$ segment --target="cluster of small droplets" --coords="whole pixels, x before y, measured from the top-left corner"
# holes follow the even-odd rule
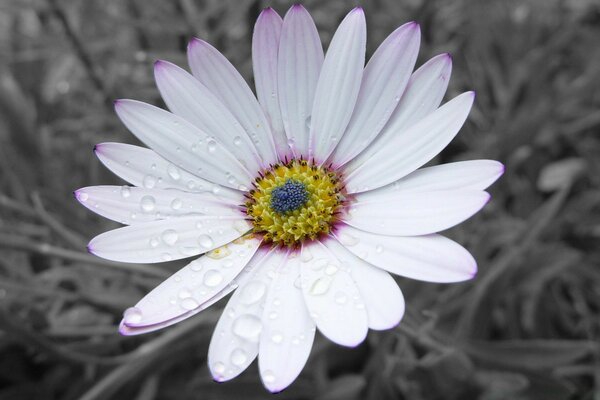
[[[291,247],[296,246],[306,240],[313,240],[323,234],[328,234],[336,221],[345,199],[343,188],[339,175],[324,166],[320,166],[302,159],[288,162],[274,165],[255,179],[254,188],[248,193],[245,205],[247,213],[253,223],[253,232],[261,234],[266,242]]]

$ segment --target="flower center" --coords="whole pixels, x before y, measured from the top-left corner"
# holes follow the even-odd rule
[[[262,234],[266,242],[278,245],[295,246],[306,240],[314,240],[320,235],[329,233],[345,200],[339,175],[335,172],[326,167],[314,165],[305,160],[298,160],[294,159],[284,164],[277,164],[262,173],[255,179],[254,188],[249,193],[245,205],[247,214],[253,222],[254,226],[253,231],[258,234]]]

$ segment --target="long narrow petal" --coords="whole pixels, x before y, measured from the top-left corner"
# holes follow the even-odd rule
[[[342,264],[338,258],[318,240],[302,248],[301,263],[301,284],[306,304],[310,314],[320,332],[333,342],[346,346],[356,346],[362,342],[367,335],[368,327],[368,319],[363,300],[359,290],[348,272],[348,266]]]
[[[403,134],[403,130],[426,116],[438,108],[447,88],[452,68],[452,58],[447,54],[442,54],[431,59],[413,73],[396,109],[379,135],[363,152],[345,166],[348,173],[354,170],[380,150],[389,145],[395,136]]]
[[[275,145],[269,124],[256,98],[243,78],[231,63],[217,50],[209,44],[199,39],[193,39],[188,46],[188,61],[194,76],[222,101],[233,114],[253,141],[263,161],[263,166],[267,166],[277,160]]]
[[[441,231],[452,227],[469,218],[477,212],[489,201],[490,197],[487,192],[479,191],[438,191],[434,192],[423,192],[413,193],[395,192],[391,195],[378,197],[373,195],[365,199],[359,193],[356,197],[356,202],[352,204],[348,214],[342,218],[344,222],[359,229],[378,234],[394,236],[413,236],[424,235]]]
[[[95,146],[94,153],[106,167],[118,176],[133,185],[149,189],[175,189],[194,193],[211,192],[218,196],[221,200],[230,204],[238,205],[243,203],[244,199],[242,192],[213,183],[198,177],[178,167],[151,150],[143,147],[120,143],[102,143]]]
[[[335,235],[340,243],[357,256],[370,264],[398,275],[414,279],[431,282],[457,282],[470,279],[475,275],[477,268],[476,262],[468,251],[454,241],[437,234],[411,237],[385,236],[366,232],[347,225],[341,225]]]
[[[252,181],[253,177],[238,159],[228,150],[226,145],[211,138],[189,122],[180,117],[161,109],[148,104],[132,100],[118,100],[115,105],[116,112],[128,129],[151,148],[177,166],[198,175],[212,182],[235,189],[246,190]]]
[[[470,160],[438,165],[419,169],[391,184],[374,190],[361,193],[360,196],[363,201],[368,201],[386,198],[392,198],[398,193],[416,193],[442,191],[481,191],[486,189],[498,179],[504,172],[505,168],[500,162],[492,160]]]
[[[405,308],[405,303],[404,298],[400,289],[395,281],[388,272],[373,266],[354,255],[346,249],[336,240],[328,240],[323,243],[345,264],[349,266],[350,273],[360,292],[364,300],[367,312],[369,329],[382,330],[389,329],[399,324],[404,314]]]
[[[349,194],[374,189],[386,185],[403,177],[414,171],[437,155],[456,135],[464,123],[472,106],[474,98],[474,92],[467,92],[453,99],[420,121],[412,125],[400,134],[395,135],[387,144],[353,171],[348,174],[346,181]]]
[[[325,162],[342,137],[352,115],[360,89],[365,60],[366,38],[366,23],[363,10],[357,7],[348,14],[341,23],[333,37],[326,54],[321,73],[318,80],[312,112],[309,140],[309,156],[313,157],[320,162]]]
[[[264,328],[262,320],[263,308],[266,298],[267,290],[271,283],[271,276],[285,261],[286,252],[280,251],[271,251],[256,262],[257,266],[246,283],[240,286],[232,296],[221,316],[215,328],[210,344],[208,354],[208,364],[214,379],[219,382],[230,380],[244,371],[255,358],[258,352],[259,342]]]
[[[323,62],[324,56],[318,32],[310,14],[300,5],[293,5],[285,15],[282,28],[278,57],[278,90],[280,107],[286,134],[291,148],[296,156],[308,157],[309,141],[309,123],[311,116],[317,83]]]
[[[252,43],[252,59],[255,84],[258,100],[267,118],[270,122],[276,149],[279,157],[283,159],[289,150],[279,104],[278,76],[278,53],[283,21],[279,14],[271,8],[266,8],[259,16],[254,27]]]
[[[420,42],[420,26],[413,21],[400,27],[390,34],[373,55],[364,70],[360,90],[352,117],[344,134],[334,151],[332,158],[334,165],[342,165],[352,159],[372,142],[383,128],[397,106],[411,76],[417,58]]]
[[[164,61],[156,61],[155,66],[155,76],[157,85],[166,104],[173,113],[182,117],[192,123],[222,144],[250,171],[258,171],[261,166],[260,157],[252,140],[236,119],[223,103],[206,87],[185,70],[171,63]]]
[[[247,264],[253,256],[261,242],[259,238],[248,236],[229,243],[212,251],[193,261],[164,281],[138,302],[133,308],[135,312],[132,319],[125,316],[125,324],[130,327],[138,327],[158,324],[180,316],[195,309],[212,298],[227,287]]]
[[[300,286],[300,261],[297,255],[293,258],[288,258],[285,265],[275,271],[273,281],[270,286],[263,314],[263,327],[259,347],[259,370],[264,385],[272,392],[279,392],[291,384],[298,376],[306,363],[312,347],[315,333],[315,324],[309,315]]]
[[[236,217],[184,216],[127,226],[100,234],[90,241],[88,248],[90,252],[100,257],[116,261],[140,263],[155,263],[185,258],[204,253],[224,245],[236,239],[250,230],[251,226],[242,216]]]
[[[217,292],[210,298],[204,302],[199,304],[199,306],[178,316],[152,325],[136,326],[130,326],[126,324],[126,319],[131,323],[139,318],[140,314],[140,310],[134,307],[125,311],[124,317],[119,326],[119,332],[123,335],[130,336],[143,334],[156,331],[180,322],[191,317],[208,308],[228,295],[239,287],[244,285],[252,276],[257,266],[257,262],[261,260],[266,253],[259,248],[244,269],[226,286],[221,290]]]
[[[239,207],[224,202],[212,192],[195,193],[185,192],[178,190],[150,189],[126,186],[93,186],[79,189],[74,193],[78,201],[92,211],[109,219],[128,225],[136,224],[178,216],[193,214],[198,215],[223,216],[237,216],[242,215]]]

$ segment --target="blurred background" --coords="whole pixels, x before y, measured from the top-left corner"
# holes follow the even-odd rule
[[[419,64],[442,51],[454,54],[454,69],[446,99],[471,88],[477,92],[476,106],[458,137],[434,162],[490,157],[506,164],[507,172],[491,190],[494,199],[479,215],[447,233],[474,253],[481,271],[473,281],[445,286],[398,279],[407,300],[407,316],[396,330],[370,333],[367,340],[356,349],[342,348],[318,336],[308,363],[299,379],[277,399],[545,400],[600,399],[600,269],[600,2],[596,0],[435,0],[307,1],[326,48],[338,23],[350,9],[360,3],[367,11],[369,56],[391,30],[411,19],[420,22],[423,35]],[[273,399],[262,387],[255,364],[233,382],[214,384],[206,365],[208,342],[224,301],[180,325],[140,337],[121,337],[116,330],[122,312],[184,263],[143,266],[108,262],[85,253],[88,239],[117,225],[89,212],[72,198],[72,191],[82,186],[123,183],[103,168],[92,152],[95,143],[110,141],[136,143],[113,113],[112,99],[127,97],[162,105],[153,80],[153,61],[160,57],[186,67],[185,48],[190,37],[199,36],[219,48],[252,83],[250,48],[253,24],[262,7],[272,6],[283,15],[291,1],[185,0],[0,0],[0,400],[56,399]]]

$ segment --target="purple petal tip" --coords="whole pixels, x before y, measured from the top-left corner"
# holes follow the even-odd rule
[[[86,246],[87,252],[93,255],[96,255],[92,246],[91,243]]]

